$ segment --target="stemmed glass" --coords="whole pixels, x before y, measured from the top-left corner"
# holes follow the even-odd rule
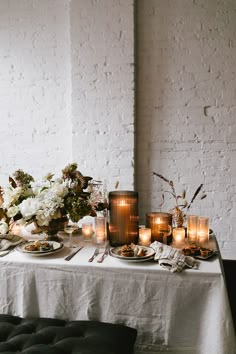
[[[74,247],[72,243],[72,233],[77,230],[78,230],[78,225],[77,223],[70,220],[69,221],[65,226],[64,228],[65,234],[66,232],[69,236],[69,242],[68,247],[70,248]]]

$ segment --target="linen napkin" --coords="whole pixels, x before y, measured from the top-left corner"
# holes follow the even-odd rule
[[[180,250],[159,242],[155,241],[150,245],[156,252],[153,260],[158,261],[159,265],[170,270],[172,272],[182,272],[185,267],[193,268],[194,269],[198,269],[199,263],[201,263],[193,258],[193,257],[182,254]]]
[[[10,249],[16,246],[22,242],[25,241],[23,238],[17,235],[11,234],[0,234],[0,256],[3,256],[9,252],[9,248]]]

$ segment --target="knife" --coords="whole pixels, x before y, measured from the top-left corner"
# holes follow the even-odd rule
[[[83,247],[78,248],[76,251],[75,251],[66,257],[65,260],[68,261],[72,259],[82,248],[83,250]]]

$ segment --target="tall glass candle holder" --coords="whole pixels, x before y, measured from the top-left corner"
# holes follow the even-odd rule
[[[209,239],[209,218],[205,217],[199,217],[198,220],[198,224],[197,239],[199,244],[204,244],[208,243]]]
[[[138,193],[133,191],[113,191],[109,193],[109,209],[110,213],[109,228],[109,238],[111,246],[118,246],[133,243],[137,244],[138,242],[139,219],[138,214]]]
[[[153,212],[151,213],[147,213],[146,216],[146,227],[151,228],[152,242],[157,241],[162,242],[168,244],[168,238],[171,237],[172,229],[172,215],[168,213],[160,212]]]
[[[194,215],[188,215],[187,218],[187,235],[188,241],[189,243],[193,243],[197,242],[197,238],[198,222],[198,216]]]
[[[107,240],[107,228],[106,217],[105,217],[99,216],[101,217],[95,217],[94,222],[94,240],[97,245],[101,246],[101,247],[105,245]]]

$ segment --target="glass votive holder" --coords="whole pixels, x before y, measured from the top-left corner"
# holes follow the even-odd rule
[[[149,246],[151,243],[151,228],[147,228],[143,227],[139,229],[139,244],[145,246]]]
[[[199,244],[206,244],[209,240],[209,218],[207,217],[199,217],[198,220],[198,221],[197,240]]]
[[[197,238],[198,220],[198,216],[194,215],[188,215],[187,218],[187,235],[188,241],[189,243],[193,243],[197,242]]]
[[[152,242],[154,241],[158,241],[163,243],[167,243],[167,238],[171,236],[172,230],[172,216],[170,213],[160,212],[153,212],[149,213],[146,213],[146,226],[151,229],[151,234]]]
[[[94,220],[94,240],[97,245],[103,246],[106,244],[107,240],[107,221],[106,217],[102,217],[102,216],[100,217],[95,217]]]
[[[84,222],[82,225],[82,236],[84,241],[91,241],[93,237],[93,224],[89,222]]]
[[[180,228],[173,228],[173,243],[175,246],[179,246],[179,247],[183,245],[185,242],[185,229],[182,227],[178,227]]]

